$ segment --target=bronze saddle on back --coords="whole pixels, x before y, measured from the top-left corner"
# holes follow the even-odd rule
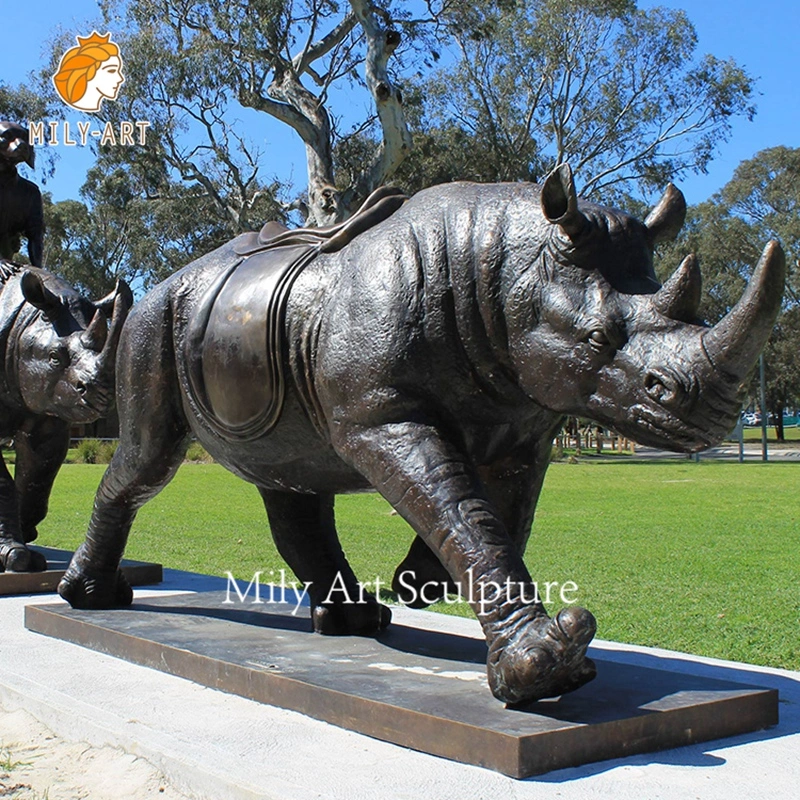
[[[382,187],[371,194],[356,214],[343,223],[327,228],[304,228],[291,230],[275,222],[268,222],[259,233],[246,233],[234,240],[234,251],[239,258],[212,283],[201,300],[199,310],[190,323],[185,347],[189,396],[213,430],[228,441],[250,441],[268,433],[278,421],[283,407],[285,392],[284,360],[285,338],[285,310],[292,284],[305,267],[319,254],[341,249],[360,233],[386,219],[406,201],[406,196],[398,189]]]

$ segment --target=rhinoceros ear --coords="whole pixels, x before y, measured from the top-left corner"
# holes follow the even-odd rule
[[[112,316],[115,304],[119,297],[126,309],[131,307],[133,300],[132,293],[127,283],[121,279],[117,279],[114,290],[104,297],[94,302],[95,307],[103,312],[109,319]]]
[[[541,191],[541,205],[544,216],[551,223],[558,224],[569,237],[574,240],[584,230],[588,221],[578,207],[578,201],[572,171],[569,165],[565,163],[555,168],[546,179]]]
[[[56,319],[63,305],[62,300],[54,293],[46,287],[40,274],[27,269],[22,275],[20,281],[21,290],[25,300],[40,310],[50,319]]]
[[[644,223],[648,232],[648,238],[652,244],[662,241],[666,241],[675,239],[683,225],[686,214],[686,202],[682,193],[670,182],[658,203],[647,216]]]

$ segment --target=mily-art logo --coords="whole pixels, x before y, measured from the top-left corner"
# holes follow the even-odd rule
[[[118,44],[112,41],[110,33],[101,35],[95,30],[87,37],[76,36],[77,44],[62,55],[58,69],[52,77],[53,84],[59,96],[68,107],[87,113],[97,113],[105,100],[112,101],[116,100],[125,78],[121,53]],[[89,122],[77,122],[77,130],[72,129],[68,120],[50,120],[29,123],[29,140],[32,145],[50,145],[85,146],[91,138],[98,140],[99,144],[117,146],[145,145],[150,122],[145,120],[124,120],[115,125],[109,121],[97,128]]]
[[[111,40],[111,34],[99,35],[96,30],[88,37],[76,37],[78,45],[68,50],[62,57],[57,71],[52,78],[56,90],[63,101],[72,108],[93,113],[98,111],[105,99],[116,100],[120,88],[125,79],[122,70],[122,61],[118,45]]]

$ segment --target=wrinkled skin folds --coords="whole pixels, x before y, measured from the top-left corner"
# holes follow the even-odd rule
[[[200,441],[219,463],[259,487],[279,551],[301,581],[310,582],[312,627],[320,633],[376,635],[390,622],[390,612],[373,596],[349,605],[328,592],[335,584],[357,591],[357,582],[338,541],[333,508],[335,494],[373,488],[382,494],[418,534],[395,577],[395,590],[413,605],[424,605],[437,597],[415,593],[424,584],[473,583],[485,592],[470,599],[487,638],[489,687],[500,701],[517,705],[577,689],[596,674],[586,651],[595,631],[594,617],[583,608],[568,608],[551,618],[539,599],[523,556],[550,454],[551,443],[566,414],[588,417],[643,442],[692,453],[717,441],[737,422],[741,389],[773,325],[782,298],[784,264],[778,244],[768,244],[747,293],[724,320],[711,329],[696,319],[700,294],[698,265],[691,256],[662,288],[651,265],[655,242],[676,235],[686,212],[682,195],[671,185],[645,221],[577,199],[570,169],[562,165],[541,185],[456,183],[422,191],[387,220],[360,235],[340,251],[319,255],[294,282],[284,320],[287,387],[284,409],[274,430],[248,439],[227,434],[190,392],[189,375],[203,375],[209,396],[236,396],[244,409],[264,384],[241,378],[235,338],[223,341],[230,363],[206,369],[204,340],[192,337],[193,327],[223,295],[215,287],[237,259],[231,244],[197,260],[150,292],[131,314],[119,345],[117,398],[122,441],[99,487],[89,530],[59,589],[75,607],[102,608],[126,605],[132,594],[117,570],[136,511],[173,477],[191,437]],[[498,587],[488,603],[485,587]]]

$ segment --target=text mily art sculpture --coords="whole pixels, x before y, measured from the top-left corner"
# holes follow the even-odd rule
[[[564,164],[539,185],[454,183],[422,191],[407,202],[389,189],[372,196],[358,215],[332,231],[281,231],[275,226],[241,237],[189,265],[150,292],[131,312],[119,343],[117,400],[121,423],[121,444],[98,490],[88,533],[61,583],[60,594],[77,608],[105,608],[130,604],[133,595],[118,567],[136,510],[173,477],[192,435],[225,467],[259,487],[278,549],[301,581],[309,582],[313,628],[320,633],[374,635],[390,623],[390,611],[373,597],[351,604],[327,597],[335,580],[357,598],[358,584],[338,542],[333,513],[335,493],[376,488],[418,534],[398,573],[414,581],[504,586],[494,605],[474,606],[488,641],[488,683],[498,699],[514,704],[565,693],[592,679],[596,669],[585,653],[595,631],[595,618],[585,609],[567,608],[552,618],[534,597],[533,581],[522,558],[555,435],[566,414],[586,417],[645,444],[693,452],[719,441],[739,419],[742,386],[773,326],[784,286],[784,258],[777,243],[768,244],[749,286],[735,308],[713,328],[696,320],[701,279],[693,256],[661,288],[652,267],[654,243],[676,235],[685,217],[685,199],[672,185],[643,223],[618,211],[578,200],[570,170]]]

